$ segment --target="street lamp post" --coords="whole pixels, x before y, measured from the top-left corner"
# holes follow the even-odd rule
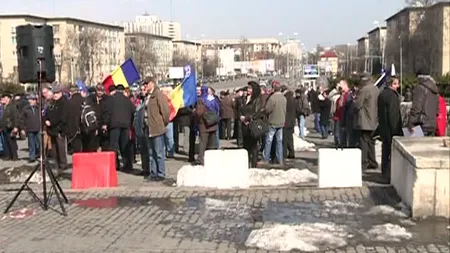
[[[402,98],[403,88],[403,50],[402,39],[402,35],[399,36],[400,44],[400,95]]]

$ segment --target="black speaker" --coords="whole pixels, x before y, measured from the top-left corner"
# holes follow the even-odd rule
[[[35,26],[31,25],[16,26],[17,55],[18,65],[19,82],[24,83],[38,83],[39,81],[46,82],[55,82],[55,66],[53,50],[54,46],[53,30],[52,26],[44,25]]]

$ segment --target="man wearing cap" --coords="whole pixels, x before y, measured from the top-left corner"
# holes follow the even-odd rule
[[[3,107],[2,117],[0,121],[0,130],[4,132],[5,143],[6,145],[5,151],[5,155],[6,159],[13,160],[18,160],[18,153],[17,139],[19,135],[19,130],[21,126],[20,115],[16,106],[12,103],[12,99],[11,95],[7,94],[3,94],[1,98],[1,103]]]
[[[164,180],[166,176],[165,165],[165,148],[164,135],[167,130],[166,128],[169,123],[170,108],[166,96],[157,88],[155,79],[151,77],[147,77],[143,82],[147,85],[148,95],[148,101],[146,101],[146,108],[148,120],[149,135],[149,139],[150,167],[150,178],[157,181]]]
[[[98,146],[103,151],[105,151],[109,149],[109,136],[108,131],[102,129],[102,128],[104,124],[104,116],[106,113],[106,109],[107,101],[110,97],[105,93],[105,88],[102,84],[98,84],[96,87],[94,103],[96,104],[95,109],[99,127],[97,135],[97,140],[96,142]]]
[[[39,107],[37,103],[37,97],[34,93],[27,96],[29,104],[23,108],[22,113],[22,117],[24,125],[23,134],[24,135],[26,134],[28,140],[29,162],[32,163],[37,159],[40,154],[40,146],[41,138],[40,127],[41,129],[40,122]]]
[[[56,86],[53,90],[53,99],[49,105],[46,113],[44,117],[44,122],[47,129],[47,133],[50,137],[51,141],[53,156],[56,160],[57,167],[61,171],[67,168],[66,140],[66,116],[65,118],[66,110],[66,106],[67,100],[63,96],[63,90],[61,86]]]

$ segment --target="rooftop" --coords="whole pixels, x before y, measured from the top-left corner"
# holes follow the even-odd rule
[[[27,19],[38,19],[43,20],[44,23],[48,22],[52,22],[63,21],[70,22],[85,23],[99,26],[103,26],[108,27],[114,29],[122,30],[125,29],[121,26],[104,23],[93,21],[76,18],[70,17],[47,17],[28,14],[0,14],[0,19],[17,19],[22,18]]]
[[[377,27],[373,29],[368,32],[369,35],[376,32],[380,30],[386,30],[386,26],[380,26],[382,27]]]
[[[141,32],[134,32],[130,33],[125,33],[125,37],[140,36],[144,37],[148,37],[160,39],[165,40],[172,40],[172,38],[167,36],[158,35],[149,33]]]

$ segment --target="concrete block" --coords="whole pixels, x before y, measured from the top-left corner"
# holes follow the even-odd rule
[[[448,200],[450,199],[450,160],[448,147],[442,147],[443,139],[448,139],[448,137],[434,137],[414,138],[394,137],[392,148],[391,161],[391,183],[404,203],[411,208],[413,218],[418,218],[426,216],[438,216],[450,218],[450,204]]]
[[[207,150],[205,153],[204,163],[205,171],[205,186],[222,189],[241,188],[249,188],[249,178],[248,155],[247,151],[244,149],[236,149],[234,150]]]
[[[319,149],[318,175],[319,179],[319,188],[355,187],[362,187],[361,149],[345,149],[341,150],[331,149],[324,148],[326,149]]]

